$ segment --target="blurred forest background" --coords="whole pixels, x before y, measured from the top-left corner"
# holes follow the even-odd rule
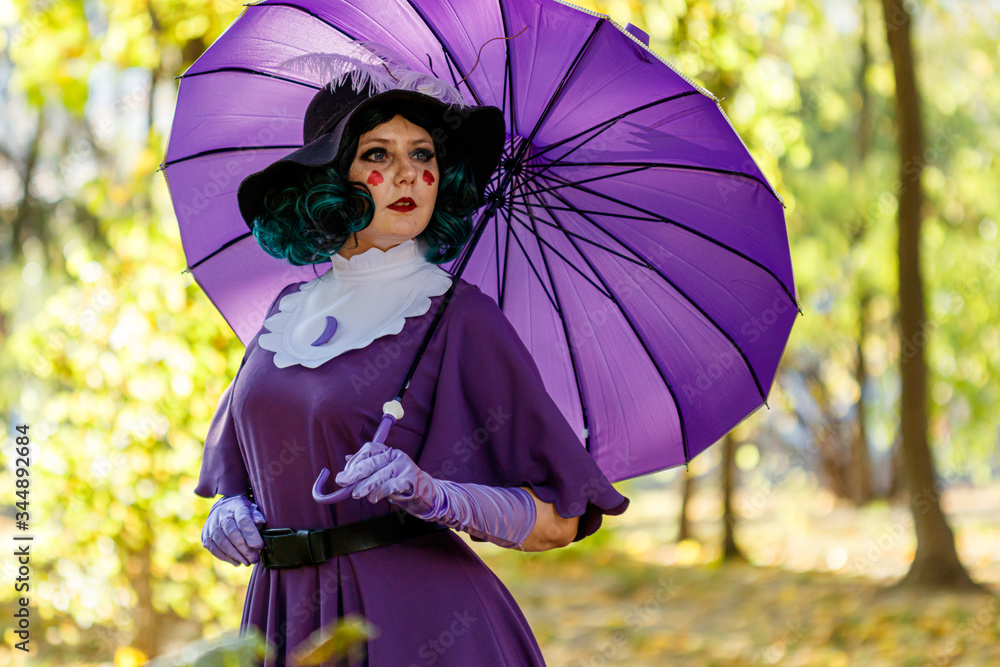
[[[619,484],[634,505],[592,538],[553,553],[523,554],[475,545],[519,600],[551,665],[1000,665],[1000,465],[997,408],[1000,391],[1000,187],[1000,3],[996,0],[622,0],[576,3],[648,31],[653,49],[715,94],[783,200],[802,309],[767,405],[688,466]],[[238,625],[250,570],[216,561],[199,543],[210,502],[193,495],[203,440],[219,396],[237,370],[244,349],[188,273],[161,164],[180,75],[243,9],[239,0],[0,0],[0,410],[7,425],[2,448],[4,503],[0,532],[6,554],[14,530],[13,426],[28,423],[34,448],[31,478],[33,665],[135,664]],[[21,664],[26,656],[12,649],[15,565],[4,556],[0,664]]]

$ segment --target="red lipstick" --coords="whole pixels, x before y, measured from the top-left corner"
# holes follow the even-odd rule
[[[408,197],[403,197],[387,207],[388,208],[395,211],[405,212],[414,210],[416,207],[414,200]]]

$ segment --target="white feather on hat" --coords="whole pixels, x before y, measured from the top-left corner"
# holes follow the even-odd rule
[[[349,78],[354,92],[360,92],[370,85],[376,94],[392,90],[406,90],[425,94],[447,104],[466,106],[465,100],[457,88],[434,76],[413,70],[394,52],[384,45],[370,41],[354,40],[349,43],[350,53],[313,52],[290,58],[279,64],[280,68],[305,77],[316,83],[321,83],[331,90],[346,84]]]

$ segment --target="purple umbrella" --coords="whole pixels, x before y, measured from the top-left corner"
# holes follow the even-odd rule
[[[297,267],[267,255],[248,232],[237,208],[236,189],[241,180],[302,145],[301,122],[307,103],[325,82],[281,65],[307,53],[343,53],[352,39],[379,42],[399,54],[412,69],[452,81],[470,103],[503,108],[509,133],[505,155],[487,190],[487,203],[477,215],[474,237],[460,257],[442,267],[494,297],[533,355],[550,394],[609,479],[614,482],[686,463],[765,403],[799,308],[781,202],[731,125],[713,95],[679,73],[648,48],[648,36],[630,24],[625,30],[604,16],[551,0],[499,0],[453,4],[439,0],[267,1],[251,5],[183,75],[164,169],[177,214],[190,271],[245,344],[259,331],[267,307],[286,284],[315,277],[312,267]],[[377,436],[383,439],[394,418],[387,414]]]

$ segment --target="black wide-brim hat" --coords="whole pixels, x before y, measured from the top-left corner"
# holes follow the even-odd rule
[[[435,142],[442,144],[449,157],[458,152],[468,161],[475,180],[479,204],[484,203],[485,189],[500,160],[506,139],[506,132],[503,113],[499,108],[491,106],[464,106],[448,104],[428,95],[411,90],[395,89],[375,94],[369,85],[360,92],[355,91],[349,83],[335,88],[324,87],[314,96],[306,110],[303,129],[304,145],[260,171],[245,177],[237,191],[239,209],[248,227],[253,230],[253,220],[263,212],[263,195],[271,186],[293,182],[302,176],[302,168],[326,166],[334,161],[340,149],[344,131],[355,114],[377,105],[398,103],[422,106],[436,122],[431,134]]]

